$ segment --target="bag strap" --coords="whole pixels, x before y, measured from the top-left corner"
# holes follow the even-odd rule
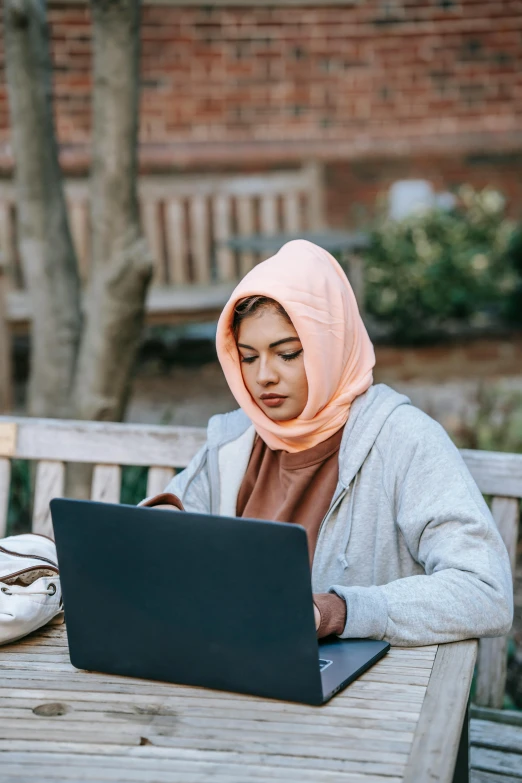
[[[30,554],[16,552],[12,551],[0,546],[0,552],[13,556],[37,560],[47,563],[57,568],[57,563],[49,559],[42,556]]]

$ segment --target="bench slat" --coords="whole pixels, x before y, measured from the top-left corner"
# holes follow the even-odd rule
[[[148,472],[147,481],[147,497],[153,496],[159,494],[165,490],[165,488],[174,475],[174,470],[170,468],[160,467],[151,467]]]
[[[212,201],[214,239],[217,245],[216,250],[217,276],[219,280],[226,281],[236,279],[234,252],[224,245],[231,234],[231,229],[232,205],[231,200],[226,194],[217,194]]]
[[[304,167],[303,171],[306,178],[306,188],[307,222],[311,231],[318,231],[324,228],[325,222],[325,212],[323,182],[323,167],[319,162],[315,161],[309,163]]]
[[[144,232],[154,261],[153,282],[157,285],[166,283],[164,251],[162,237],[162,231],[160,209],[159,201],[147,199],[146,201],[142,201],[141,206],[143,221]]]
[[[476,719],[471,722],[471,740],[472,744],[477,746],[481,745],[495,749],[516,752],[522,756],[522,726],[514,726],[493,721]]]
[[[261,196],[260,203],[260,226],[261,234],[269,236],[277,234],[278,228],[277,201],[276,196],[269,193]]]
[[[300,231],[301,227],[301,222],[299,194],[294,193],[284,195],[283,200],[283,227],[285,232],[292,233],[296,233]]]
[[[188,272],[187,257],[186,228],[185,223],[184,202],[180,199],[169,199],[166,205],[166,238],[169,263],[169,282],[174,285],[182,285],[189,282]]]
[[[502,637],[488,638],[481,639],[479,643],[477,683],[475,701],[480,706],[501,709],[503,704],[506,680],[507,648],[507,636]],[[494,497],[492,503],[492,513],[509,555],[513,575],[515,570],[516,550],[518,534],[519,510],[519,499],[500,497]]]
[[[185,467],[196,452],[206,441],[206,432],[204,428],[178,426],[174,427],[103,422],[70,421],[49,419],[0,417],[0,424],[16,425],[16,443],[9,437],[0,440],[0,455],[33,460],[59,460],[65,462],[81,462],[92,464],[138,465],[177,468]],[[5,453],[1,452],[5,445]]]
[[[10,439],[0,440],[0,456],[9,456],[26,459],[51,459],[56,455],[57,460],[102,463],[108,459],[111,463],[123,465],[134,464],[170,467],[183,467],[205,441],[205,429],[201,427],[177,427],[112,423],[108,422],[87,422],[0,416],[0,425],[18,428],[17,445],[13,448]],[[509,497],[522,497],[522,455],[482,451],[461,450],[463,458],[483,493]],[[233,289],[230,283],[208,289],[219,293],[224,303]],[[138,462],[134,462],[127,452],[136,443]],[[155,457],[159,450],[161,454],[159,460]],[[9,445],[8,453],[1,450]],[[491,491],[492,486],[496,487],[496,491]],[[192,289],[194,296],[197,289]]]
[[[36,473],[36,482],[32,526],[33,532],[48,536],[54,538],[49,506],[50,500],[56,497],[63,497],[64,493],[65,477],[65,466],[63,462],[46,460],[43,460],[38,463]]]
[[[150,287],[147,293],[146,306],[146,318],[149,323],[159,322],[163,323],[170,322],[177,313],[183,322],[192,316],[196,317],[209,311],[215,311],[216,318],[222,310],[235,286],[235,281],[226,283],[219,283],[200,285],[186,285],[177,287],[163,286]],[[15,326],[21,324],[28,323],[31,319],[31,311],[29,297],[26,291],[10,291],[7,297],[7,311],[8,321]]]
[[[197,196],[210,197],[217,193],[221,193],[234,197],[244,195],[255,197],[263,193],[269,193],[276,195],[288,192],[307,192],[318,185],[318,167],[314,164],[307,164],[300,169],[246,174],[194,174],[166,176],[162,175],[148,175],[139,178],[138,185],[139,198],[144,200],[150,198],[162,200],[174,197],[190,198]],[[81,182],[68,180],[66,186],[68,190],[82,184]],[[88,187],[82,186],[81,193],[88,193]],[[4,192],[0,184],[0,195]]]
[[[500,779],[509,783],[522,780],[522,768],[520,754],[516,753],[509,753],[504,750],[495,750],[482,747],[471,747],[471,764],[473,768],[477,768],[481,771],[482,777],[478,780],[491,782]],[[494,778],[484,777],[485,772],[496,774],[500,777]]]
[[[482,493],[488,495],[493,495],[522,498],[522,455],[516,454],[463,449],[461,453],[468,468]]]
[[[11,472],[11,468],[10,461],[5,458],[0,458],[0,539],[6,535],[9,492]]]
[[[514,576],[515,570],[519,517],[519,503],[518,499],[502,497],[493,497],[491,510],[499,531],[508,551],[512,573]]]
[[[121,468],[117,465],[98,464],[94,467],[91,494],[91,499],[94,501],[110,503],[119,503],[120,499],[121,485]]]
[[[208,283],[211,278],[211,273],[209,261],[210,252],[209,249],[209,224],[207,204],[207,200],[204,196],[196,195],[189,200],[190,226],[190,232],[194,277],[196,283]]]
[[[236,201],[238,232],[241,236],[251,236],[255,231],[255,215],[254,202],[252,198],[248,196],[239,196]],[[239,260],[240,266],[240,277],[244,276],[255,264],[255,253],[248,251],[241,251]]]

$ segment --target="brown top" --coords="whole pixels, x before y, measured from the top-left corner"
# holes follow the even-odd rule
[[[248,466],[239,491],[236,512],[236,516],[297,523],[302,525],[307,532],[310,560],[312,564],[320,525],[329,508],[338,480],[338,454],[343,432],[343,427],[337,433],[314,447],[297,453],[290,453],[280,450],[271,450],[260,437],[256,438]],[[318,633],[319,637],[343,631],[346,620],[346,606],[344,600],[335,594],[315,594],[314,600],[321,614],[321,622]]]
[[[295,453],[271,450],[260,437],[256,437],[248,466],[240,488],[237,503],[236,516],[297,523],[306,529],[309,547],[310,563],[312,563],[320,525],[329,508],[338,480],[338,455],[343,428],[330,438],[307,450]]]

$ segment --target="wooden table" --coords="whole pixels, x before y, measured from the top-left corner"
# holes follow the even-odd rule
[[[476,651],[475,641],[420,648],[393,648],[380,662],[322,708],[311,707],[201,689],[79,671],[70,665],[64,626],[50,626],[20,642],[0,648],[0,780],[4,783],[75,781],[110,781],[154,783],[245,783],[298,783],[371,783],[417,783],[463,781],[467,779],[467,731],[463,733],[457,776],[453,775],[466,708]]]

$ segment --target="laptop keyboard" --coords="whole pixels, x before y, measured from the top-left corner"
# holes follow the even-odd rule
[[[320,672],[324,671],[327,667],[331,665],[333,662],[332,660],[323,659],[319,659],[319,662]]]

